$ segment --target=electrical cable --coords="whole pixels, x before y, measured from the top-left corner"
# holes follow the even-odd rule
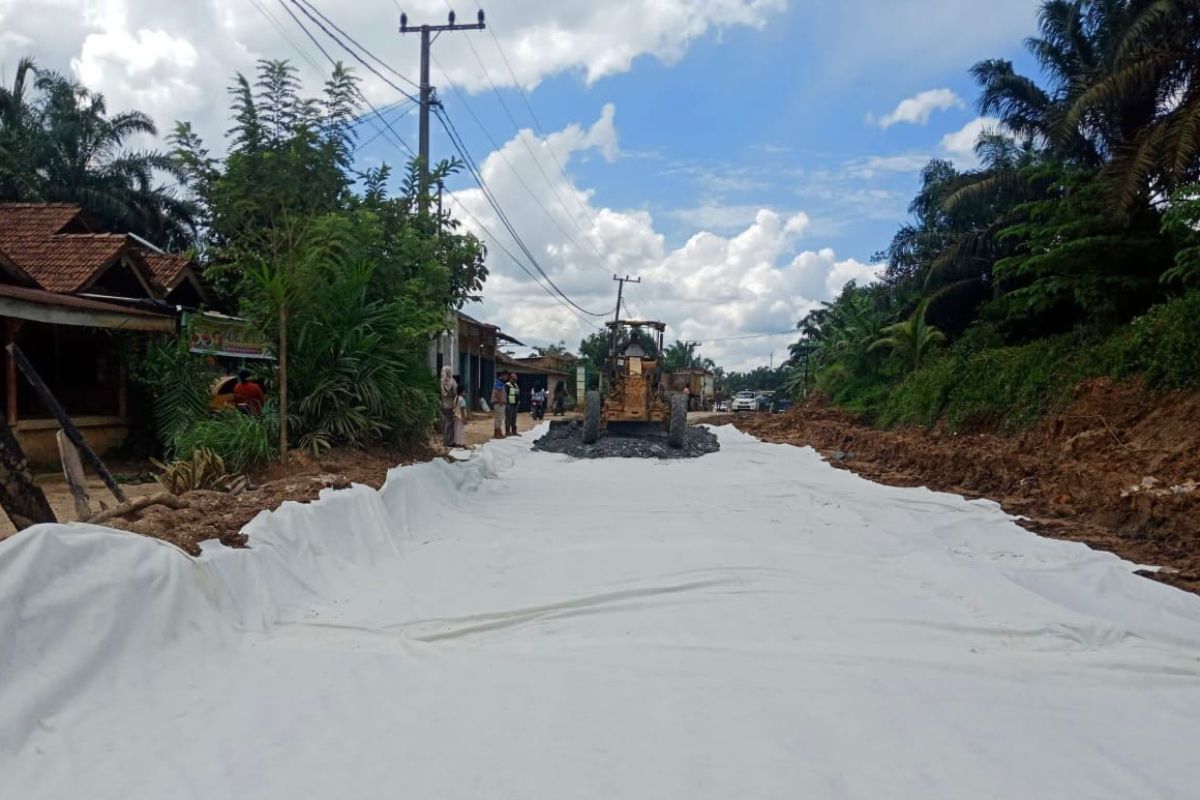
[[[433,111],[450,138],[456,150],[463,158],[468,170],[502,223],[520,249],[524,253],[536,270],[553,289],[555,293],[577,310],[594,317],[605,317],[608,313],[598,313],[587,309],[577,303],[568,296],[557,286],[538,262],[528,247],[520,237],[483,178],[478,166],[470,154],[448,115],[444,109],[434,106]],[[330,38],[362,65],[387,84],[407,98],[415,100],[412,96],[365,61],[357,51],[333,33],[304,7],[312,5],[305,0],[289,0]],[[404,79],[409,80],[359,44],[355,43],[368,57],[381,64],[390,72]],[[333,60],[298,18],[284,5],[292,17],[329,60]],[[332,27],[338,27],[327,17],[312,6],[314,12]],[[412,154],[411,148],[404,143],[405,147]],[[371,108],[382,118],[372,104]],[[403,144],[403,139],[396,134],[395,135]],[[283,5],[286,0],[278,0]],[[346,39],[353,41],[347,34]],[[365,101],[366,97],[359,92]],[[459,202],[460,207],[466,208]]]
[[[395,141],[399,143],[411,156],[415,157],[415,153],[405,140],[387,121],[381,113],[355,84],[355,90],[360,99],[365,103],[391,133]],[[330,63],[335,65],[339,62],[330,55],[303,23],[288,6],[286,0],[279,0],[280,4],[298,26],[326,58]],[[301,6],[295,0],[291,0],[292,4],[303,12],[329,35],[340,44],[342,43],[334,37]],[[414,98],[402,91],[410,100]],[[354,56],[353,52],[348,50]]]
[[[599,317],[608,317],[608,312],[594,312],[581,306],[569,297],[556,285],[518,234],[484,179],[478,165],[468,151],[451,119],[444,109],[437,108],[435,115],[444,128],[454,147],[462,158],[468,170],[502,223],[517,245],[544,280],[564,299],[578,310],[590,316]]]

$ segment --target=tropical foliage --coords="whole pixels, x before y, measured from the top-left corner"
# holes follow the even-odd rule
[[[459,223],[419,193],[417,164],[408,164],[395,196],[389,196],[390,170],[386,165],[359,174],[352,169],[357,108],[356,78],[338,64],[319,98],[302,97],[294,67],[283,61],[262,61],[254,81],[238,74],[230,88],[232,125],[228,155],[218,162],[188,124],[176,125],[173,156],[202,214],[205,235],[200,244],[208,264],[207,276],[236,311],[258,323],[273,343],[278,363],[277,388],[279,452],[294,444],[316,450],[421,436],[436,411],[434,382],[424,362],[428,339],[446,325],[447,311],[477,298],[487,274],[483,246],[476,237],[458,232]],[[432,186],[459,168],[445,161],[432,169]]]
[[[668,371],[703,368],[710,369],[714,368],[715,364],[711,359],[701,356],[698,352],[699,343],[676,340],[671,344],[665,347],[663,353],[663,364]]]
[[[1038,32],[1025,43],[1041,70],[1037,76],[1021,75],[1007,59],[982,60],[970,70],[980,88],[978,111],[1000,121],[976,143],[980,166],[963,172],[944,161],[932,161],[921,173],[921,186],[910,207],[911,217],[877,259],[884,263],[880,282],[846,286],[840,295],[800,320],[801,339],[792,348],[792,392],[799,394],[805,384],[795,370],[803,366],[816,373],[815,383],[842,404],[873,414],[884,422],[949,420],[956,424],[1029,422],[1061,400],[1076,380],[1089,375],[1141,372],[1152,385],[1186,386],[1196,379],[1176,364],[1194,365],[1200,342],[1195,323],[1168,327],[1162,320],[1185,320],[1183,309],[1193,309],[1200,268],[1200,6],[1193,0],[1044,0],[1038,18]]]
[[[109,114],[104,97],[59,74],[38,69],[31,59],[23,59],[17,66],[11,86],[0,87],[0,201],[79,203],[91,217],[117,230],[133,232],[163,247],[182,248],[193,242],[199,217],[197,206],[176,194],[174,184],[183,177],[176,162],[163,152],[131,149],[129,141],[158,132],[150,118],[139,110]]]

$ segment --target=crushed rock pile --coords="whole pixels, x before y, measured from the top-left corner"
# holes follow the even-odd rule
[[[533,450],[565,454],[577,458],[656,458],[663,459],[694,458],[718,451],[720,447],[717,435],[706,427],[688,427],[682,448],[674,448],[669,445],[666,432],[640,435],[626,435],[604,431],[595,444],[584,444],[582,437],[582,423],[578,421],[552,423],[549,431],[533,443]]]

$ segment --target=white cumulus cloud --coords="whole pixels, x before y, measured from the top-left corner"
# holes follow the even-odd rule
[[[747,368],[767,362],[773,349],[782,356],[795,334],[743,338],[791,331],[803,314],[837,293],[848,280],[871,281],[879,267],[838,257],[831,248],[801,248],[813,225],[803,211],[784,212],[767,208],[735,209],[740,224],[727,233],[701,228],[677,248],[669,248],[648,211],[595,207],[590,193],[562,177],[546,152],[549,146],[563,163],[616,143],[615,117],[610,105],[592,126],[573,125],[549,136],[545,142],[526,129],[481,162],[482,177],[552,281],[584,309],[610,314],[615,298],[614,273],[640,276],[643,283],[627,286],[628,313],[657,318],[669,324],[668,337],[706,342],[700,350],[728,368]],[[483,305],[469,312],[497,323],[528,344],[564,340],[573,347],[600,322],[556,301],[506,255],[500,246],[519,254],[481,190],[457,191],[453,198],[466,225],[488,241],[490,274]],[[728,223],[723,214],[715,211],[711,219],[700,213],[690,221]],[[522,184],[522,179],[544,199],[542,209]]]
[[[898,123],[925,125],[935,111],[966,107],[963,101],[953,90],[944,88],[923,91],[914,96],[902,100],[893,111],[878,118],[868,114],[868,121],[886,129]]]
[[[225,91],[235,71],[252,72],[258,59],[290,59],[300,70],[306,92],[318,92],[330,64],[291,17],[296,16],[331,55],[355,68],[367,96],[378,106],[401,99],[396,90],[352,60],[290,1],[261,0],[0,0],[0,63],[12,68],[22,56],[32,55],[41,67],[72,74],[106,96],[113,111],[135,107],[148,113],[165,132],[179,117],[192,121],[211,146],[219,150],[227,123],[228,98]],[[698,38],[735,27],[761,28],[786,7],[786,0],[628,0],[618,3],[565,0],[549,4],[535,0],[508,0],[501,6],[487,7],[489,31],[440,37],[434,49],[436,69],[470,92],[519,83],[529,89],[552,75],[575,71],[590,83],[630,69],[635,59],[647,55],[669,64],[678,61]],[[394,0],[356,0],[350,4],[313,1],[314,5],[365,48],[414,80],[418,72],[418,38],[398,32],[399,11]],[[402,4],[411,24],[444,22],[448,13],[444,0],[407,0]],[[474,17],[474,9],[459,8],[460,17]]]
[[[940,145],[946,156],[950,158],[959,169],[969,169],[978,165],[978,159],[975,153],[975,146],[980,136],[985,133],[998,131],[1001,125],[1000,120],[990,117],[978,117],[957,130],[946,134],[942,137]]]

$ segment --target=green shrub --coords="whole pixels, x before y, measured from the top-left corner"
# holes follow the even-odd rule
[[[177,435],[170,444],[169,451],[174,459],[190,459],[198,450],[210,450],[221,459],[225,467],[233,473],[241,473],[264,464],[277,456],[278,424],[277,407],[271,402],[264,406],[261,416],[251,415],[229,408],[205,416]]]
[[[1132,323],[1132,340],[1128,348],[1127,363],[1143,372],[1147,386],[1157,388],[1200,388],[1200,289],[1171,301],[1155,307]]]
[[[995,426],[1013,430],[1028,426],[1068,401],[1079,376],[1073,359],[1079,345],[1078,336],[1070,334],[1037,341],[1026,345],[985,350],[970,356],[959,373],[956,385],[949,394],[945,410],[945,419],[954,428],[988,427]]]
[[[162,471],[154,478],[161,486],[172,494],[179,495],[195,490],[223,491],[227,492],[238,491],[248,485],[245,476],[234,476],[227,473],[223,460],[212,451],[205,448],[199,448],[193,452],[190,458],[177,460],[168,465],[153,459],[152,463]]]
[[[886,428],[901,424],[918,425],[927,427],[933,425],[940,417],[958,380],[958,373],[961,363],[958,359],[946,357],[937,360],[908,375],[889,395],[880,412],[879,423]]]
[[[213,374],[206,366],[202,357],[189,352],[188,336],[184,333],[177,337],[152,339],[147,343],[144,354],[127,353],[131,381],[148,396],[154,416],[154,431],[159,443],[169,450],[173,439],[205,416],[209,407]]]

